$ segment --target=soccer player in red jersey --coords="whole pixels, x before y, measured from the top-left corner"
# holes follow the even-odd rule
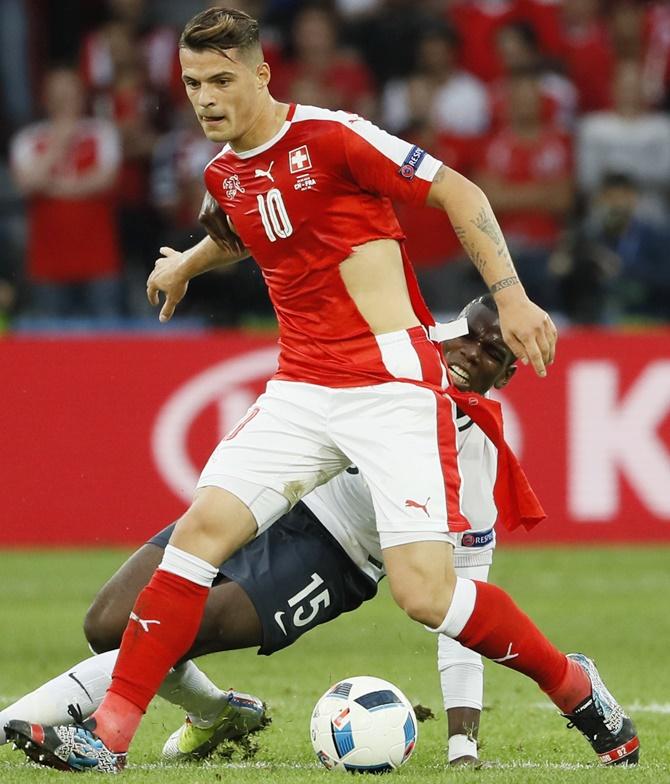
[[[171,666],[187,651],[196,635],[218,565],[274,522],[304,495],[355,462],[371,492],[386,570],[394,599],[411,618],[533,679],[588,737],[603,763],[637,761],[639,743],[633,725],[603,685],[591,660],[563,655],[499,587],[456,576],[453,560],[454,536],[470,527],[463,513],[454,422],[458,405],[483,429],[499,450],[495,498],[502,524],[532,526],[543,514],[503,438],[499,410],[480,396],[458,392],[458,374],[451,370],[452,387],[436,341],[443,337],[421,299],[389,200],[423,203],[445,210],[465,248],[496,300],[504,342],[543,377],[554,356],[556,329],[547,315],[527,298],[486,197],[479,188],[420,149],[390,136],[358,116],[275,102],[268,90],[270,71],[260,48],[257,22],[241,12],[217,8],[200,13],[187,24],[180,41],[182,73],[187,92],[207,137],[227,145],[205,170],[205,183],[239,240],[231,239],[227,251],[208,238],[184,255],[168,250],[148,280],[148,297],[155,304],[163,291],[162,320],[169,319],[194,275],[252,254],[262,271],[279,320],[280,365],[264,394],[217,447],[202,472],[192,505],[178,522],[160,565],[137,600],[125,631],[110,687],[99,709],[77,729],[10,722],[7,731],[46,765],[118,772],[143,714]]]

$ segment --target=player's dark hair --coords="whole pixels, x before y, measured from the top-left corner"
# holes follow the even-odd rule
[[[227,56],[227,49],[237,49],[244,53],[251,52],[256,49],[261,55],[258,21],[245,13],[236,9],[220,8],[210,8],[194,16],[185,26],[179,41],[179,46],[195,51],[212,50]]]
[[[487,293],[470,301],[462,310],[458,317],[466,317],[472,308],[476,305],[482,305],[488,309],[496,315],[498,315],[498,309],[494,297],[489,293]]]

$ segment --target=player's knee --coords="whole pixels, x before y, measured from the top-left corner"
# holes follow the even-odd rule
[[[121,618],[119,612],[115,610],[113,603],[97,596],[93,603],[87,612],[83,624],[85,636],[92,650],[99,654],[119,647],[128,617]]]
[[[439,627],[443,621],[449,606],[450,596],[443,590],[430,590],[422,589],[416,586],[410,586],[392,591],[396,602],[412,620],[432,628]]]
[[[224,560],[256,535],[257,527],[254,517],[246,506],[232,494],[218,488],[202,488],[193,504],[179,520],[169,543],[214,563]]]

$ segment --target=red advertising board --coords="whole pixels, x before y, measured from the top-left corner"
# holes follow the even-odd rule
[[[247,409],[275,367],[276,349],[273,339],[223,331],[210,337],[51,339],[10,339],[0,342],[0,362],[4,380],[0,410],[0,468],[2,472],[0,546],[129,544],[141,541],[184,511],[201,467],[213,447]],[[502,397],[508,435],[549,515],[533,533],[501,534],[505,542],[523,544],[554,542],[670,542],[670,332],[630,334],[575,330],[562,337],[558,358],[545,381],[522,367]]]

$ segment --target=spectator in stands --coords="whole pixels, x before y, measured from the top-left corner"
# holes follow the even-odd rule
[[[298,12],[293,22],[291,32],[290,57],[273,73],[273,92],[278,99],[336,109],[344,109],[367,117],[374,116],[376,100],[372,74],[354,50],[341,47],[339,40],[339,22],[337,16],[325,7],[308,5]]]
[[[121,152],[118,134],[111,123],[85,117],[83,87],[75,69],[57,68],[47,74],[44,87],[44,105],[47,120],[26,127],[16,135],[11,144],[11,163],[14,179],[28,201],[29,235],[27,254],[27,276],[32,288],[32,301],[36,314],[48,316],[86,315],[117,316],[120,309],[120,277],[121,265],[114,211],[115,203],[113,190],[119,169]]]
[[[158,138],[157,119],[158,93],[151,87],[148,77],[148,66],[132,26],[125,22],[114,21],[105,26],[105,40],[111,66],[110,81],[104,90],[95,94],[94,107],[96,115],[114,123],[121,135],[123,155],[118,185],[118,217],[129,288],[132,292],[146,275],[158,241],[159,224],[150,201],[150,176],[153,151]],[[143,302],[141,313],[146,310]],[[140,304],[133,299],[132,304]]]
[[[519,0],[494,0],[494,2],[481,2],[481,0],[450,0],[446,3],[445,12],[446,19],[454,25],[462,41],[461,56],[461,66],[485,82],[490,82],[503,75],[503,67],[496,49],[496,37],[501,27],[519,17]]]
[[[611,173],[606,175],[586,219],[572,232],[567,234],[564,242],[552,259],[552,267],[561,278],[567,311],[571,317],[580,322],[617,323],[623,319],[640,318],[667,320],[670,291],[670,266],[667,262],[667,254],[670,243],[670,231],[665,225],[652,222],[639,209],[639,193],[634,180],[625,174]]]
[[[119,61],[114,49],[118,44],[119,30],[132,42],[137,58],[146,74],[147,85],[156,96],[163,100],[173,100],[179,103],[183,101],[183,91],[177,54],[178,33],[166,25],[149,25],[146,0],[107,0],[107,21],[86,36],[82,43],[80,67],[86,87],[90,94],[104,96],[116,84]]]
[[[542,121],[541,82],[533,71],[510,75],[507,91],[509,97],[508,124],[490,138],[483,151],[480,166],[475,178],[486,193],[499,220],[518,269],[530,296],[548,310],[558,306],[555,280],[548,270],[548,258],[572,208],[573,188],[570,141],[562,132]]]
[[[640,67],[636,62],[624,61],[617,66],[613,88],[614,104],[612,110],[588,114],[583,117],[578,127],[577,167],[580,188],[587,197],[594,196],[607,173],[613,171],[625,173],[635,180],[640,190],[641,200],[640,208],[648,211],[650,216],[662,219],[667,213],[667,197],[670,184],[670,118],[659,112],[649,111],[644,102]]]
[[[646,96],[651,106],[664,106],[668,108],[670,93],[670,5],[662,0],[658,2],[652,2],[646,9],[646,18],[645,33],[646,47],[643,68],[643,72]]]
[[[426,30],[440,24],[440,17],[414,0],[380,0],[374,11],[351,25],[350,30],[352,41],[363,54],[378,84],[383,85],[390,79],[404,77],[414,69],[417,42]]]
[[[488,129],[489,121],[488,95],[485,87],[478,79],[458,66],[459,52],[459,38],[452,28],[443,26],[431,28],[422,35],[417,46],[416,69],[408,77],[390,81],[382,94],[382,117],[384,126],[392,131],[401,133],[409,126],[420,120],[432,125],[437,132],[469,137],[483,134]]]
[[[567,130],[573,127],[578,99],[576,87],[560,72],[556,62],[546,58],[540,50],[538,37],[534,27],[528,22],[520,21],[506,24],[499,29],[496,38],[496,48],[503,67],[504,75],[492,83],[490,88],[492,123],[497,130],[504,121],[508,102],[506,76],[521,71],[536,70],[540,81],[543,120],[551,124],[558,125]]]
[[[647,106],[667,106],[668,85],[670,81],[670,5],[666,2],[654,2],[645,4],[631,0],[616,0],[608,12],[609,28],[613,47],[618,60],[633,60],[641,66],[643,92]]]
[[[542,50],[549,56],[556,58],[564,64],[566,74],[575,86],[579,97],[579,112],[592,111],[607,108],[610,104],[610,86],[615,58],[605,18],[601,11],[601,0],[563,0],[559,3],[542,0],[521,0],[522,16],[532,24],[537,32]]]

